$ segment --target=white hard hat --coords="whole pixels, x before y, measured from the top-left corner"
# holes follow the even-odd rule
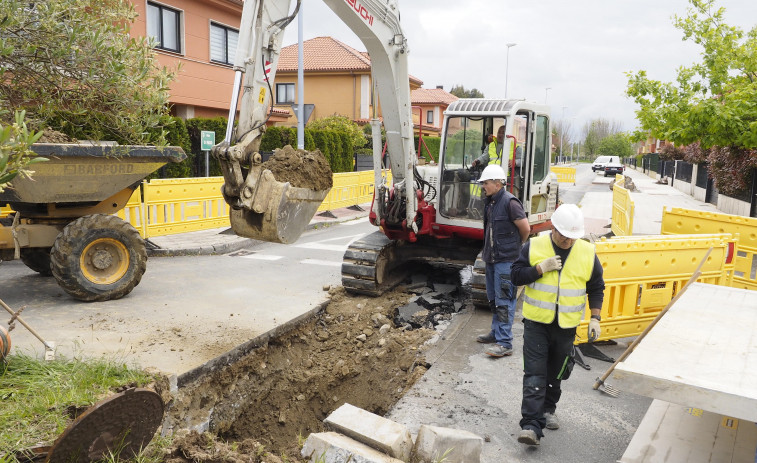
[[[480,177],[478,181],[482,183],[486,180],[500,180],[505,184],[507,176],[504,170],[500,165],[494,164],[490,164],[484,168]]]
[[[551,220],[553,225],[561,235],[571,239],[579,239],[583,237],[585,232],[584,227],[584,219],[582,211],[574,204],[561,204],[552,215]]]

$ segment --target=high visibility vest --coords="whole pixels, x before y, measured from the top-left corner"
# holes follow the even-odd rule
[[[543,274],[541,278],[525,287],[524,300],[522,313],[525,318],[540,323],[549,324],[554,321],[555,313],[558,313],[558,323],[561,328],[570,328],[578,326],[582,318],[587,302],[586,283],[590,280],[595,260],[594,245],[579,239],[574,244],[560,271],[553,271]],[[529,254],[530,265],[534,266],[546,259],[556,255],[552,245],[551,236],[547,234],[532,238],[530,243]]]

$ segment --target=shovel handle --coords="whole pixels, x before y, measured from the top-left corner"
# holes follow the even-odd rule
[[[33,335],[40,341],[44,344],[45,348],[52,350],[52,347],[32,328],[14,311],[0,298],[0,304]]]
[[[676,295],[660,312],[649,324],[642,332],[628,347],[620,356],[594,384],[592,389],[597,390],[609,376],[618,364],[628,357],[637,345],[657,323],[677,300],[683,295],[690,285],[698,279],[701,275],[701,269],[712,251],[713,247],[710,247],[696,269],[693,275]]]

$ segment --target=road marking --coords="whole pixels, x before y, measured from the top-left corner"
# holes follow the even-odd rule
[[[283,258],[283,256],[272,255],[256,254],[249,254],[247,255],[242,255],[238,257],[240,257],[258,260],[273,261],[279,260]]]
[[[356,235],[353,235],[327,239],[294,245],[295,247],[303,249],[319,250],[323,250],[339,252],[345,252],[349,245],[354,241],[365,235],[366,234],[360,234]],[[329,244],[329,242],[336,241],[343,241],[347,239],[347,244]]]
[[[340,222],[340,225],[345,226],[351,226],[366,223],[370,220],[367,216],[362,218],[348,221],[344,222]]]
[[[341,267],[342,263],[340,262],[329,261],[316,259],[305,259],[299,262],[303,264],[308,264],[326,266]]]

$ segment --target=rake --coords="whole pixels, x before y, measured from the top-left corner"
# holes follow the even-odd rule
[[[9,325],[12,325],[15,320],[17,320],[33,335],[40,341],[42,342],[45,347],[45,360],[55,360],[55,354],[54,343],[45,341],[42,337],[21,318],[20,314],[23,310],[23,308],[18,311],[14,311],[0,298],[0,306],[1,306],[12,315]]]
[[[613,364],[608,368],[606,372],[596,379],[592,389],[608,394],[613,397],[618,397],[620,394],[620,390],[604,382],[613,371],[617,365],[627,358],[637,345],[665,314],[674,303],[683,295],[690,285],[698,279],[701,275],[701,269],[706,261],[713,248],[711,247],[706,253],[691,277],[681,289],[650,323],[642,332],[627,348]]]

